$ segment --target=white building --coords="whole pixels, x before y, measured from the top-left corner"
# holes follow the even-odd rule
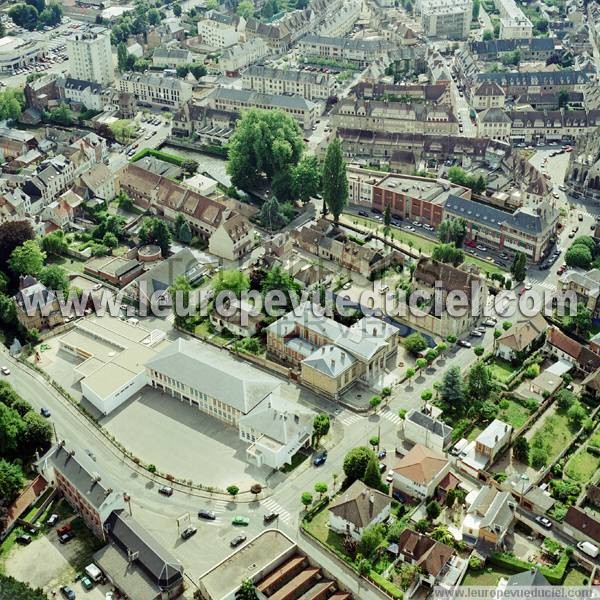
[[[152,58],[153,67],[166,68],[176,68],[176,67],[192,63],[194,59],[193,54],[188,50],[175,47],[165,46],[159,46],[154,51]]]
[[[319,35],[328,36],[345,36],[352,30],[356,22],[360,18],[362,3],[358,0],[350,0],[346,2],[328,18],[325,19],[318,32]]]
[[[478,436],[474,441],[469,444],[461,455],[461,457],[457,464],[463,470],[472,476],[477,478],[480,472],[493,463],[499,452],[505,448],[509,443],[513,427],[495,418]]]
[[[239,431],[240,439],[249,444],[246,453],[248,459],[259,467],[266,466],[276,470],[287,464],[291,464],[293,456],[302,448],[310,445],[313,429],[313,424],[315,413],[300,406],[286,401],[280,398],[274,397],[267,402],[263,402],[247,415],[241,417],[239,421]]]
[[[82,104],[88,109],[100,111],[103,109],[102,92],[102,84],[70,78],[67,78],[64,83],[60,88],[65,98],[71,102]]]
[[[447,425],[440,420],[424,412],[414,409],[406,414],[404,421],[404,438],[407,440],[416,444],[420,444],[432,450],[442,453],[447,446],[451,443],[452,428]]]
[[[397,497],[406,497],[421,500],[433,496],[438,485],[450,471],[450,463],[444,456],[419,444],[417,444],[402,458],[394,469],[393,484],[393,494]]]
[[[533,37],[533,27],[531,22],[525,15],[521,9],[514,0],[495,0],[496,7],[498,8],[500,15],[500,30],[499,35],[500,39],[529,39]]]
[[[191,99],[193,90],[192,85],[177,78],[157,75],[153,74],[126,73],[121,76],[118,82],[118,87],[119,91],[132,94],[136,97],[138,104],[168,108],[177,109],[184,103]]]
[[[98,27],[86,33],[76,33],[67,40],[66,47],[69,60],[69,71],[72,78],[86,81],[90,81],[104,85],[110,85],[114,80],[114,67],[109,30]]]
[[[423,0],[421,3],[421,15],[424,32],[431,37],[442,38],[452,40],[459,40],[468,38],[470,30],[470,25],[472,18],[472,4],[471,0]]]
[[[236,76],[240,70],[263,58],[269,54],[269,48],[263,39],[257,37],[247,41],[233,46],[224,51],[219,61],[219,67],[229,76]]]
[[[197,29],[203,45],[210,47],[212,49],[225,48],[244,41],[246,22],[244,18],[236,15],[226,15],[213,10],[208,12],[205,19],[198,21],[197,25]]]
[[[43,53],[37,42],[31,39],[27,40],[18,37],[10,36],[0,37],[0,72],[11,72],[15,69],[19,68],[37,60]]]

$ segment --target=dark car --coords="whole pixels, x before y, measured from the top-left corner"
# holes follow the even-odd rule
[[[168,486],[160,486],[158,489],[158,493],[159,493],[166,496],[171,496],[173,493],[173,488],[172,488]]]
[[[47,408],[43,407],[40,409],[40,413],[43,417],[48,418],[51,416],[51,412]]]
[[[378,453],[378,458],[381,459],[385,458],[387,454],[387,453],[386,449],[380,449]]]
[[[314,457],[313,462],[314,466],[319,466],[323,465],[326,461],[327,457],[327,452],[323,451],[324,452],[320,452]]]
[[[235,548],[236,547],[243,543],[247,538],[245,537],[247,536],[242,534],[237,536],[231,540],[230,545],[230,546]]]
[[[75,593],[70,587],[66,586],[62,586],[60,589],[62,595],[69,600],[76,600],[76,595]]]
[[[535,520],[535,521],[541,525],[545,528],[548,529],[552,528],[552,523],[547,517],[543,516],[537,516]]]
[[[363,210],[359,210],[358,213],[359,216],[368,217],[369,217],[369,213],[368,212]]]
[[[59,534],[58,541],[62,544],[64,544],[68,542],[75,537],[73,532],[71,531],[67,531],[67,532],[60,535]]]
[[[23,545],[28,545],[32,540],[31,536],[24,534],[20,535],[16,538],[16,542]]]
[[[379,463],[379,467],[380,473],[384,473],[387,469],[387,465],[384,463]]]
[[[216,516],[214,512],[207,510],[203,509],[198,511],[198,517],[204,519],[211,520],[215,520]]]
[[[279,517],[279,514],[275,512],[271,512],[269,513],[264,515],[263,520],[264,524],[267,524],[275,520]]]
[[[197,528],[192,526],[189,526],[181,532],[181,538],[185,540],[189,539],[191,537],[196,534],[197,530]]]

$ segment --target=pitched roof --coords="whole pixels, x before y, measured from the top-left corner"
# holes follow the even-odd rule
[[[329,507],[329,511],[335,515],[351,523],[361,529],[368,526],[391,502],[390,496],[367,486],[362,482],[357,480],[335,501]]]
[[[332,344],[327,344],[317,349],[309,356],[302,361],[302,364],[310,367],[331,378],[336,378],[347,370],[352,367],[356,360],[351,354]]]
[[[523,321],[515,324],[498,338],[498,343],[508,347],[518,352],[522,351],[525,349],[545,332],[548,326],[547,322],[541,313],[537,313],[534,317],[527,321]]]
[[[419,484],[427,484],[434,479],[437,474],[448,464],[448,460],[441,455],[431,450],[420,444],[416,444],[399,462],[397,466],[393,469],[395,473]]]
[[[432,434],[445,439],[451,436],[453,429],[442,421],[437,419],[432,416],[420,411],[415,409],[414,409],[408,412],[404,420],[410,421],[426,429]]]
[[[405,556],[410,558],[428,574],[437,577],[454,553],[453,549],[447,545],[436,541],[426,536],[409,529],[405,529],[401,534],[398,541],[398,546],[401,553]]]
[[[543,586],[548,586],[552,585],[548,581],[542,574],[538,568],[534,568],[534,569],[515,574],[508,578],[507,587],[520,587]]]
[[[600,521],[599,521],[578,507],[572,506],[568,510],[563,522],[583,533],[595,541],[600,543]]]
[[[559,329],[553,326],[549,330],[547,336],[548,343],[569,355],[577,361],[582,349],[582,345],[578,342],[568,336]]]

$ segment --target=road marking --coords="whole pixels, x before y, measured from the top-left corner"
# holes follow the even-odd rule
[[[380,413],[382,417],[395,424],[398,425],[402,422],[402,420],[399,416],[399,415],[389,410],[385,410]]]
[[[529,279],[532,284],[532,285],[542,287],[549,290],[553,291],[557,291],[557,289],[558,289],[556,285],[551,283],[546,280],[540,280],[533,278],[530,277]]]
[[[273,512],[278,513],[280,519],[287,523],[291,522],[292,517],[289,512],[279,505],[276,501],[271,498],[268,498],[262,501],[262,503],[268,510]]]
[[[342,424],[346,426],[362,421],[365,417],[360,415],[344,411],[335,419],[342,423]]]

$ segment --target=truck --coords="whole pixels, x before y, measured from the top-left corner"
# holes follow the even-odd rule
[[[87,576],[93,581],[97,583],[101,581],[103,577],[103,573],[93,562],[84,568]]]
[[[597,557],[599,553],[599,548],[595,545],[587,541],[577,543],[577,548],[589,556],[593,558]]]

